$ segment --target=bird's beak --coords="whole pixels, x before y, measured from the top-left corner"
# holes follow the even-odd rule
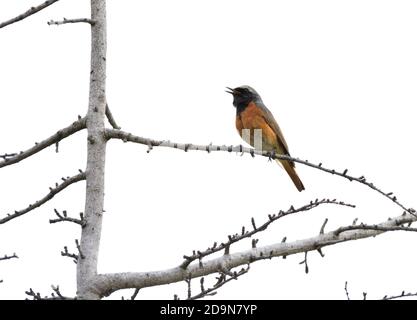
[[[225,88],[229,90],[228,92],[226,89],[225,93],[226,92],[233,95],[234,93],[235,95],[235,90],[229,87],[227,87]]]

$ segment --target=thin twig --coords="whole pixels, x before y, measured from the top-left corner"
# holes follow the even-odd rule
[[[388,296],[387,295],[382,298],[381,300],[391,300],[400,299],[406,297],[417,297],[417,292],[413,293],[409,292],[410,293],[406,293],[405,291],[402,291],[402,293],[398,295]]]
[[[367,186],[385,197],[389,199],[404,210],[413,215],[417,216],[414,209],[406,207],[398,201],[397,197],[391,192],[385,192],[380,189],[370,182],[368,182],[364,176],[356,177],[347,174],[348,170],[339,171],[323,167],[322,163],[316,164],[312,163],[307,160],[303,160],[286,155],[280,155],[273,152],[263,151],[245,147],[241,145],[236,146],[216,145],[201,145],[178,143],[161,140],[157,140],[136,136],[130,133],[119,130],[107,129],[105,131],[107,139],[119,139],[125,142],[132,142],[142,144],[147,146],[151,145],[154,147],[166,147],[178,149],[185,151],[190,151],[190,150],[210,152],[215,151],[234,152],[242,154],[246,153],[252,156],[258,155],[266,157],[270,159],[277,159],[290,161],[302,164],[346,179],[350,181],[354,181]]]
[[[13,255],[6,255],[6,254],[2,257],[0,257],[0,261],[5,260],[13,259],[14,258],[19,258],[16,254],[16,253],[11,254]]]
[[[78,239],[76,239],[75,242],[77,249],[79,253],[79,257],[82,259],[86,258],[85,257],[85,256],[81,250],[81,249]]]
[[[114,129],[119,130],[122,128],[117,124],[111,111],[107,103],[106,105],[105,114],[110,124]]]
[[[2,158],[4,160],[8,158],[11,158],[17,155],[17,153],[13,153],[7,154],[8,153],[1,155],[0,154],[0,158]]]
[[[32,297],[34,301],[35,300],[41,300],[45,298],[42,298],[39,292],[37,293],[34,292],[32,288],[30,288],[29,291],[25,291],[25,294]],[[47,298],[46,296],[45,299]]]
[[[308,274],[309,272],[308,261],[307,257],[308,259],[308,251],[306,251],[305,254],[304,260],[299,263],[300,265],[303,264],[305,265],[305,273]]]
[[[58,298],[62,299],[66,299],[61,293],[59,287],[60,286],[57,286],[51,285],[51,287],[54,292],[53,294],[52,292],[52,297],[54,297],[54,293],[56,294]]]
[[[192,296],[191,293],[191,275],[189,275],[189,277],[185,279],[185,281],[187,285],[187,300],[190,300]]]
[[[348,283],[349,282],[345,281],[345,287],[344,288],[347,299],[347,300],[351,300],[350,299],[348,288]]]
[[[67,246],[64,246],[64,251],[61,251],[61,256],[72,258],[74,263],[77,264],[79,256],[76,254],[72,253],[71,254],[68,250]]]
[[[140,290],[141,289],[137,288],[134,290],[134,292],[131,297],[131,300],[135,300]]]
[[[25,159],[50,146],[55,144],[65,138],[81,130],[86,128],[86,119],[79,117],[79,119],[70,125],[58,131],[54,134],[48,138],[38,143],[35,143],[35,145],[25,151],[21,151],[20,153],[15,153],[13,157],[8,157],[4,159],[4,160],[0,162],[0,168],[13,164],[17,163],[24,159]]]
[[[35,7],[32,7],[24,13],[17,16],[9,20],[2,23],[0,23],[0,29],[6,26],[22,20],[44,9],[49,6],[58,1],[59,0],[49,0]]]
[[[325,227],[328,221],[328,218],[325,218],[324,222],[321,227],[320,232],[319,234],[323,234],[324,232]]]
[[[57,215],[58,219],[50,219],[49,222],[50,224],[61,222],[71,222],[77,224],[78,224],[82,227],[86,226],[86,222],[84,218],[82,213],[80,213],[80,219],[72,218],[67,216],[67,213],[65,209],[62,213],[62,214],[56,209],[54,209],[55,214]]]
[[[95,23],[96,22],[88,18],[81,18],[69,19],[63,18],[63,20],[59,21],[51,20],[46,23],[49,25],[59,25],[77,23],[87,23],[93,26]]]
[[[414,228],[402,226],[394,226],[386,227],[375,225],[371,225],[361,224],[359,225],[354,225],[342,227],[340,227],[334,231],[335,235],[338,235],[344,232],[352,230],[372,230],[384,232],[389,231],[404,231],[417,232],[417,228]]]
[[[248,263],[247,268],[243,268],[238,272],[233,272],[232,271],[231,276],[227,277],[225,273],[220,273],[219,277],[217,277],[217,281],[213,286],[213,287],[206,289],[204,287],[204,277],[201,278],[200,283],[201,292],[193,296],[189,296],[187,300],[194,300],[202,298],[208,296],[212,296],[216,294],[216,290],[217,290],[224,285],[232,280],[236,280],[241,276],[249,271],[250,267]]]
[[[269,225],[275,221],[288,215],[293,214],[300,212],[308,211],[320,205],[327,204],[333,204],[342,206],[355,207],[354,205],[346,203],[341,201],[326,199],[312,201],[308,204],[298,208],[294,208],[292,205],[287,211],[281,211],[277,214],[268,215],[268,221],[261,225],[262,226],[257,227],[253,218],[251,220],[253,231],[246,231],[243,227],[242,233],[233,235],[228,237],[228,241],[217,245],[217,243],[213,246],[204,251],[199,251],[189,256],[184,256],[184,260],[185,259],[181,265],[180,264],[181,268],[186,269],[188,265],[196,259],[200,259],[206,256],[230,247],[230,245],[239,241],[243,239],[252,237],[254,235],[259,232],[267,229]]]
[[[25,214],[42,205],[53,198],[57,194],[72,184],[86,179],[86,175],[84,172],[80,172],[80,173],[76,175],[66,179],[63,183],[59,184],[57,182],[54,188],[50,188],[50,192],[45,196],[41,199],[30,205],[24,209],[16,211],[12,214],[7,214],[5,218],[0,219],[0,225]]]
[[[320,255],[320,256],[324,258],[325,256],[325,255],[322,250],[323,249],[319,248],[317,250]]]
[[[35,292],[31,287],[29,290],[30,291],[25,291],[25,294],[32,298],[34,300],[77,300],[77,298],[75,297],[67,297],[62,295],[60,291],[59,286],[54,286],[52,285],[51,287],[53,291],[50,297],[46,296],[42,297],[40,293],[39,292]]]

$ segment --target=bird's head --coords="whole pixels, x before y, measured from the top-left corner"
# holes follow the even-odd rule
[[[233,104],[236,108],[241,109],[243,109],[252,101],[258,102],[262,100],[261,99],[259,95],[252,87],[245,85],[244,86],[240,86],[233,89],[228,87],[225,88],[229,89],[225,92],[232,94],[234,99]]]

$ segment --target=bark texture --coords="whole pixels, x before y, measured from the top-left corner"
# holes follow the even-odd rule
[[[80,299],[99,299],[99,294],[93,290],[94,279],[97,274],[97,267],[102,223],[102,219],[104,200],[104,182],[106,147],[106,140],[104,135],[105,125],[106,93],[106,0],[91,0],[91,20],[96,21],[91,27],[91,59],[89,104],[87,116],[87,129],[88,133],[87,144],[88,151],[87,156],[86,178],[85,219],[85,226],[82,230],[81,240],[80,241],[81,251],[85,253],[85,257],[79,260],[77,266],[77,297]]]

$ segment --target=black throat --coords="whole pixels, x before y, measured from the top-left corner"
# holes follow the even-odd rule
[[[245,110],[248,105],[248,103],[242,103],[236,106],[236,114],[239,115]]]
[[[253,101],[252,97],[238,96],[240,95],[234,97],[233,105],[237,108],[236,109],[237,115],[244,111],[250,102]]]

